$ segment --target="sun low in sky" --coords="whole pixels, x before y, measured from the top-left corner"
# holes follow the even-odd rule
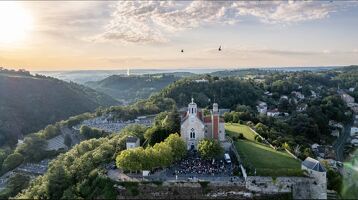
[[[22,7],[20,3],[16,2],[2,2],[0,8],[0,43],[12,43],[17,42],[23,39],[31,30],[33,25],[32,16],[27,10]]]
[[[0,66],[11,68],[25,68],[29,70],[67,70],[92,69],[161,68],[191,68],[210,67],[221,68],[307,66],[329,66],[358,64],[358,1],[201,1],[197,1],[53,1],[0,1]],[[222,50],[218,51],[220,45]]]

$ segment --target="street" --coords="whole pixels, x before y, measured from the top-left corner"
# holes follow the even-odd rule
[[[349,125],[345,125],[342,131],[342,132],[335,142],[334,141],[333,148],[335,149],[336,155],[336,160],[341,162],[344,161],[344,149],[347,138],[350,136],[350,131],[352,124],[352,123],[347,124]]]

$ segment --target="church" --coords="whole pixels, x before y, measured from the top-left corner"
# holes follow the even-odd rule
[[[181,129],[180,131],[182,139],[186,142],[188,151],[189,150],[193,149],[197,150],[199,141],[206,138],[213,139],[221,141],[225,141],[225,127],[224,120],[220,117],[219,113],[218,104],[214,102],[211,112],[210,116],[205,116],[201,110],[197,108],[197,104],[195,103],[193,97],[191,103],[189,103],[187,112],[185,114],[182,118],[181,125]]]

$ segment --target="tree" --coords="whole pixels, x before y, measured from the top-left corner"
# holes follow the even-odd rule
[[[174,109],[170,112],[162,112],[156,116],[154,124],[151,128],[147,129],[144,135],[145,138],[148,139],[148,143],[153,146],[157,143],[164,141],[170,134],[175,133],[180,131],[180,119],[179,114],[176,109]]]
[[[270,132],[270,128],[264,124],[260,123],[259,123],[255,126],[255,130],[263,137],[266,138],[268,137]]]
[[[60,134],[61,134],[61,132],[60,127],[58,123],[54,124],[56,125],[49,125],[41,132],[41,136],[46,139],[49,139],[54,137]]]
[[[342,186],[343,179],[341,174],[329,168],[327,172],[327,189],[332,190],[334,190],[338,192],[339,194],[340,190],[341,192]]]
[[[140,141],[144,141],[145,140],[144,135],[146,131],[148,128],[147,126],[139,124],[130,124],[121,130],[120,134],[123,135],[134,136],[140,138]]]
[[[22,155],[19,153],[14,153],[12,154],[11,154],[4,160],[2,169],[8,171],[15,168],[16,167],[22,163],[24,159]]]
[[[116,158],[116,164],[118,168],[121,168],[127,171],[137,171],[142,170],[142,163],[144,156],[144,149],[141,147],[137,148],[135,148],[122,151]]]
[[[28,186],[30,179],[28,176],[18,173],[15,174],[15,175],[10,178],[9,179],[7,183],[6,188],[1,192],[0,193],[0,198],[3,199],[7,199],[10,197],[12,197],[19,193],[22,189],[24,189]]]
[[[153,146],[154,152],[158,155],[160,155],[156,158],[158,159],[159,166],[163,167],[167,167],[168,166],[172,163],[174,159],[173,158],[173,152],[171,148],[167,143],[163,142],[159,143],[158,143]]]
[[[206,159],[210,159],[215,158],[219,156],[223,153],[223,150],[218,141],[210,139],[204,139],[200,141],[198,145],[198,150],[202,158]]]
[[[56,168],[52,169],[49,171],[48,180],[49,184],[47,186],[47,190],[50,199],[60,199],[62,196],[64,191],[69,187],[68,176],[66,171],[63,166],[57,166]]]
[[[148,140],[148,144],[153,146],[154,145],[163,141],[168,137],[170,133],[169,133],[161,126],[160,126],[155,125],[150,128],[146,130],[144,137]]]
[[[166,138],[164,142],[168,144],[171,148],[173,155],[174,160],[179,160],[183,158],[186,154],[187,152],[186,145],[183,139],[181,138],[180,138],[179,134],[175,133],[176,134],[171,134],[170,136]]]
[[[180,117],[179,113],[176,108],[171,111],[172,112],[167,113],[167,114],[163,120],[162,121],[162,125],[165,130],[167,130],[167,132],[172,133],[180,132]]]
[[[282,112],[288,112],[290,107],[290,105],[289,100],[285,98],[281,98],[279,101],[278,106],[279,111]]]
[[[282,148],[289,150],[291,150],[291,148],[287,142],[286,142],[282,144]]]
[[[0,173],[2,169],[2,165],[7,156],[7,152],[5,150],[1,149],[0,150]]]
[[[227,122],[233,122],[233,117],[231,113],[227,112],[225,112],[223,116],[224,117],[224,121]]]
[[[47,141],[36,134],[30,136],[25,138],[24,143],[17,147],[15,151],[16,152],[22,154],[25,160],[30,161],[39,161],[45,158],[48,154],[43,150],[45,149],[47,145]]]
[[[82,125],[80,129],[80,134],[84,135],[87,139],[96,138],[104,137],[108,135],[109,134],[104,131],[105,130],[96,129],[98,128],[93,128],[83,125]]]
[[[313,157],[313,154],[311,149],[309,148],[305,148],[303,154],[305,157],[305,158],[308,157]]]

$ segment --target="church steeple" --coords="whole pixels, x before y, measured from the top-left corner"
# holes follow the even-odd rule
[[[194,98],[191,98],[191,103],[189,103],[188,107],[188,111],[189,115],[194,116],[198,115],[197,114],[197,105],[194,101]]]
[[[219,112],[218,105],[219,104],[215,103],[213,105],[213,114],[218,114]]]

